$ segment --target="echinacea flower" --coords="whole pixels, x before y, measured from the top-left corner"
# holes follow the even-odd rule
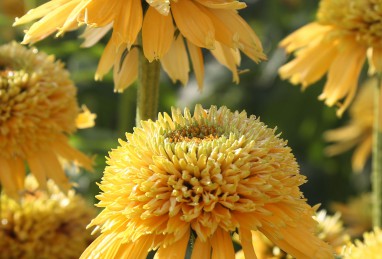
[[[23,187],[25,172],[25,161],[43,189],[46,187],[46,179],[51,177],[62,189],[68,189],[70,186],[58,158],[63,158],[77,163],[91,171],[91,159],[69,145],[68,136],[76,130],[76,119],[80,112],[76,99],[76,89],[62,63],[55,61],[53,56],[49,56],[34,49],[28,49],[15,43],[0,46],[0,182],[9,196],[16,198]],[[80,126],[85,126],[86,119],[82,118]],[[89,120],[94,119],[89,115]]]
[[[256,258],[252,243],[252,230],[260,231],[281,248],[298,258],[332,258],[332,250],[330,246],[316,237],[314,233],[317,222],[312,218],[315,209],[308,205],[299,188],[305,181],[305,177],[299,173],[299,169],[291,150],[282,139],[253,116],[248,117],[245,112],[232,112],[224,106],[218,109],[214,106],[206,110],[197,104],[193,116],[186,107],[183,115],[180,109],[173,109],[171,118],[167,113],[160,114],[157,121],[142,121],[140,129],[136,127],[133,134],[126,134],[127,142],[120,140],[120,146],[110,152],[103,178],[99,186],[102,192],[97,198],[101,201],[97,204],[104,210],[89,224],[101,229],[101,234],[84,252],[80,258],[145,258],[150,250],[156,250],[156,258],[184,258],[189,243],[193,248],[191,258],[235,258],[235,253],[230,234],[238,232],[246,258]]]
[[[280,68],[279,72],[282,78],[288,79],[294,84],[302,84],[303,89],[317,81],[327,74],[327,79],[322,93],[319,97],[327,106],[340,105],[337,114],[341,115],[350,104],[356,94],[359,76],[368,55],[370,72],[382,72],[382,0],[321,0],[316,21],[305,26],[285,38],[280,44],[288,53],[295,52],[296,58]]]
[[[351,239],[346,233],[343,224],[342,220],[340,218],[340,213],[336,213],[336,214],[332,216],[327,214],[326,210],[319,210],[313,218],[319,223],[316,227],[315,233],[317,237],[326,242],[333,247],[338,254],[342,251],[343,246]],[[290,259],[294,257],[282,250],[271,241],[263,234],[257,231],[252,231],[252,242],[258,259]],[[244,253],[242,249],[236,253],[236,259],[244,259]]]
[[[333,203],[332,207],[334,211],[341,213],[341,217],[346,226],[346,230],[348,234],[352,237],[360,237],[363,233],[372,229],[372,204],[371,193],[365,193],[351,199],[345,203]]]
[[[140,32],[142,36],[142,47],[144,55],[149,61],[160,60],[163,68],[173,81],[179,80],[183,85],[187,84],[189,71],[189,55],[191,59],[193,68],[199,87],[203,87],[204,70],[202,48],[210,50],[217,60],[233,72],[233,81],[239,82],[237,67],[240,63],[240,55],[239,50],[256,62],[265,59],[260,41],[249,25],[240,16],[237,11],[246,7],[245,3],[232,0],[223,1],[219,0],[148,0],[144,1],[132,0],[52,0],[34,9],[30,10],[27,14],[16,20],[15,25],[23,24],[38,19],[27,31],[23,43],[33,43],[42,39],[57,31],[58,36],[67,31],[77,29],[81,24],[86,24],[87,28],[84,35],[85,41],[83,45],[88,47],[99,41],[108,31],[112,30],[112,34],[102,56],[96,72],[96,79],[100,79],[114,66],[115,91],[122,91],[136,80],[138,73],[138,56],[137,39]]]
[[[356,147],[352,158],[352,167],[354,172],[361,172],[365,165],[368,158],[370,157],[372,149],[374,115],[374,104],[373,100],[375,91],[374,90],[378,83],[376,79],[372,79],[364,83],[360,89],[359,93],[350,107],[350,121],[344,126],[336,129],[325,131],[324,136],[325,140],[334,143],[327,147],[325,151],[329,156],[337,155],[355,147]]]
[[[30,175],[26,177],[25,186],[25,191],[21,196],[20,202],[17,202],[5,194],[1,194],[0,207],[0,258],[31,258],[59,258],[74,259],[78,258],[83,251],[94,239],[90,232],[86,230],[86,225],[90,219],[96,215],[95,209],[85,202],[86,200],[71,190],[65,195],[50,179],[47,184],[47,190],[37,189],[38,185],[34,177]]]
[[[357,240],[352,244],[347,245],[342,255],[344,259],[358,259],[362,258],[375,259],[380,259],[382,254],[382,231],[378,228],[374,228],[374,231],[366,233],[364,233],[363,237],[363,241]]]

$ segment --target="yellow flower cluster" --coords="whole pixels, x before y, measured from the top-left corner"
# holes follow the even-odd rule
[[[65,194],[51,181],[48,181],[46,191],[36,189],[38,185],[34,177],[28,176],[25,182],[25,190],[18,203],[3,193],[1,196],[0,205],[0,258],[20,258],[27,259],[42,258],[46,259],[57,258],[75,259],[79,257],[83,250],[91,243],[94,238],[86,229],[86,225],[96,214],[95,208],[89,206],[84,199],[72,190]]]

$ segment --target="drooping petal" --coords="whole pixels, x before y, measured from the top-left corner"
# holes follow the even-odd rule
[[[182,36],[178,34],[178,37],[174,40],[170,49],[165,56],[161,59],[161,63],[163,68],[172,80],[174,83],[178,80],[184,85],[186,85],[188,81],[188,76],[190,68],[189,67],[189,62],[187,52],[184,44],[184,40]]]
[[[116,60],[113,73],[114,73],[113,79],[114,81],[114,90],[117,92],[121,92],[132,84],[137,79],[138,75],[138,60],[139,50],[136,48],[132,48],[124,58],[121,65],[121,61]],[[121,52],[120,51],[119,56],[121,56]]]
[[[201,49],[190,42],[191,41],[186,40],[189,54],[191,59],[193,69],[198,85],[199,90],[203,90],[204,72],[204,61],[202,51]]]
[[[142,28],[142,37],[143,49],[145,57],[151,62],[154,60],[158,60],[162,58],[169,50],[172,44],[174,37],[174,28],[172,18],[171,16],[166,16],[159,14],[153,7],[149,7],[146,13]]]

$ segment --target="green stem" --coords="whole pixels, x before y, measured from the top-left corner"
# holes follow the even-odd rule
[[[119,95],[118,114],[118,120],[117,124],[118,132],[119,137],[124,137],[124,134],[131,131],[134,125],[134,118],[132,114],[134,112],[135,100],[132,98],[135,98],[135,88],[133,87],[129,87],[129,88]]]
[[[373,206],[372,211],[373,226],[382,227],[382,119],[381,121],[382,113],[381,111],[382,107],[382,103],[381,99],[382,95],[381,86],[381,74],[378,77],[378,83],[375,88],[374,101],[374,118],[373,133],[372,166],[372,202]]]
[[[143,50],[140,51],[139,64],[138,86],[137,97],[136,124],[136,126],[139,126],[141,120],[149,120],[147,119],[155,120],[157,116],[158,110],[159,89],[160,69],[160,65],[159,61],[154,61],[150,63],[144,56]]]

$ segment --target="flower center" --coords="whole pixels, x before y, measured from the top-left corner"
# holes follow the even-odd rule
[[[187,125],[189,126],[184,126],[168,133],[164,136],[169,140],[170,143],[185,142],[189,142],[193,141],[194,142],[199,143],[203,140],[211,140],[218,139],[222,134],[221,135],[221,130],[214,126],[202,125]]]
[[[317,17],[319,22],[324,25],[332,25],[339,29],[340,35],[353,35],[357,41],[369,47],[381,46],[382,42],[382,1],[380,0],[375,1],[369,0],[323,0],[321,2]]]

